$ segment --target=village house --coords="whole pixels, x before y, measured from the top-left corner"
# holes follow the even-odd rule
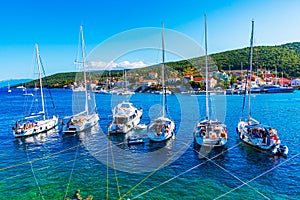
[[[140,84],[143,86],[149,86],[157,84],[157,82],[153,80],[140,80]]]
[[[171,83],[175,83],[181,79],[176,76],[171,76],[168,78],[168,82]]]
[[[208,78],[208,85],[210,88],[214,88],[217,84],[217,80],[216,80],[213,78]],[[195,78],[197,77],[193,78],[193,81],[198,82],[203,82],[205,85],[206,82],[206,78],[200,77],[202,78]]]
[[[300,78],[296,78],[296,79],[291,80],[291,86],[296,88],[300,88]]]
[[[193,75],[187,75],[183,77],[183,81],[186,82],[193,81]]]
[[[287,78],[279,78],[278,80],[278,84],[284,86],[290,86],[291,84],[291,80]]]
[[[149,72],[148,75],[149,78],[152,79],[156,79],[158,77],[158,73],[156,72]]]

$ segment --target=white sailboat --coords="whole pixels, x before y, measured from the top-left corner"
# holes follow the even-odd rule
[[[124,89],[117,93],[117,95],[124,95],[122,96],[127,95],[133,95],[136,93],[134,92],[129,90],[127,87],[126,69],[124,67],[124,74],[123,72],[124,77],[124,79],[123,77],[124,83],[125,89]]]
[[[11,93],[13,91],[10,89],[10,85],[8,81],[8,93]]]
[[[77,90],[75,94],[72,95],[79,95],[76,97],[80,98],[80,94],[84,94],[83,95],[85,99],[85,103],[84,110],[70,117],[68,121],[64,123],[62,129],[64,133],[70,133],[72,134],[83,131],[90,128],[94,126],[98,123],[99,117],[97,112],[96,111],[96,106],[94,96],[91,90],[88,89],[87,79],[86,75],[85,50],[85,46],[82,26],[80,26],[80,35],[79,50],[81,53],[81,60],[80,62],[77,58],[74,64],[79,64],[83,70],[84,85],[82,85],[80,90]],[[74,107],[74,103],[73,101],[73,105]],[[88,103],[91,102],[93,103]]]
[[[23,94],[21,95],[26,96],[34,96],[33,93],[27,91],[29,90],[25,87],[25,90],[23,90]]]
[[[164,24],[162,24],[162,85],[164,93],[163,92],[162,101],[162,116],[155,119],[151,122],[148,128],[148,136],[150,141],[155,142],[161,142],[165,141],[169,139],[173,136],[175,136],[174,134],[175,128],[175,124],[172,120],[165,116],[166,104],[166,99],[167,101],[166,94],[165,80],[164,69],[165,59],[164,38]]]
[[[246,88],[249,92],[248,99],[248,114],[245,120],[242,119],[244,112],[244,108],[246,97],[245,95],[244,98],[242,116],[238,124],[236,129],[240,139],[245,143],[251,146],[253,146],[261,150],[269,151],[274,154],[279,155],[286,157],[288,153],[288,146],[282,145],[276,130],[272,127],[262,124],[257,120],[251,117],[251,83],[247,88],[248,85],[246,81]],[[249,74],[247,80],[252,76],[252,65],[253,45],[254,23],[252,20],[252,27],[250,45],[250,65]]]
[[[45,108],[44,94],[43,90],[42,79],[41,66],[42,68],[38,47],[36,43],[35,47],[37,63],[39,79],[40,89],[40,101],[37,99],[33,99],[34,103],[38,104],[42,104],[40,105],[34,106],[37,107],[41,106],[41,110],[37,110],[33,112],[32,111],[21,120],[18,120],[13,128],[13,133],[15,137],[22,137],[34,135],[43,132],[45,132],[57,126],[58,121],[58,117],[54,115],[50,118],[47,114]]]
[[[112,124],[109,125],[109,132],[112,133],[126,133],[128,132],[138,125],[142,116],[142,109],[138,109],[131,104],[133,103],[122,101],[124,102],[119,103],[113,110],[113,120]]]
[[[200,122],[196,124],[196,126],[194,130],[194,139],[197,144],[203,146],[208,146],[213,147],[224,146],[227,142],[227,132],[226,125],[218,120],[214,120],[210,119],[210,115],[208,91],[208,65],[207,44],[207,32],[206,15],[204,15],[205,29],[205,53],[206,81],[206,119],[201,121]]]

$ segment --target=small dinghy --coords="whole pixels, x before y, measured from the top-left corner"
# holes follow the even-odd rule
[[[146,129],[147,127],[147,125],[145,124],[140,124],[136,125],[135,129],[139,129],[137,130],[142,129]]]
[[[287,155],[289,150],[287,146],[285,145],[278,145],[273,149],[272,154],[274,155],[281,156],[285,158],[287,158]]]
[[[135,138],[128,137],[127,140],[128,145],[143,144],[144,143],[144,139],[141,137],[133,137]]]

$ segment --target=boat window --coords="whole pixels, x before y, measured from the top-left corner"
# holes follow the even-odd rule
[[[123,124],[127,123],[127,118],[125,117],[115,117],[114,119],[114,123],[119,124]]]
[[[134,113],[131,117],[130,115],[130,119],[134,119],[136,116]]]
[[[129,108],[131,106],[128,104],[122,104],[121,108],[122,107],[125,108]]]

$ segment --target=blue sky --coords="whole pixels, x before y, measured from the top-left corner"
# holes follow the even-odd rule
[[[1,1],[0,12],[1,29],[0,34],[0,80],[33,77],[34,43],[39,43],[40,52],[47,74],[53,74],[57,72],[74,71],[75,69],[73,62],[76,56],[78,39],[79,25],[83,25],[88,53],[104,41],[110,40],[114,35],[133,29],[147,27],[160,27],[163,21],[166,28],[186,35],[199,44],[203,45],[204,36],[203,15],[207,13],[208,33],[208,48],[210,53],[245,47],[249,45],[251,19],[255,19],[255,45],[275,45],[289,42],[300,41],[300,26],[299,15],[300,1],[294,0],[238,0],[191,0],[187,1],[177,0],[168,1],[156,0],[149,1],[133,0],[106,0],[64,1],[53,0],[49,1],[17,0]],[[147,52],[144,56],[140,52],[136,57],[132,56],[125,56],[126,60],[119,59],[119,63],[126,61],[129,63],[142,61],[145,65],[160,62],[155,55],[152,60]],[[167,60],[173,60],[173,56],[167,56]],[[156,45],[161,44],[158,40]],[[110,55],[101,55],[105,57]],[[121,45],[123,41],[119,41]]]

